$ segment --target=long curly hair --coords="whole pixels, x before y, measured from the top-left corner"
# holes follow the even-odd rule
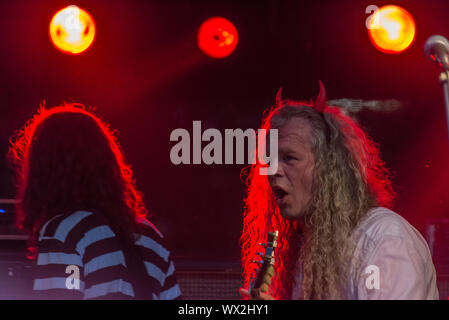
[[[116,131],[111,130],[109,126],[93,114],[92,111],[80,104],[66,104],[48,109],[41,106],[37,112],[10,140],[8,158],[15,172],[15,183],[17,187],[16,222],[18,227],[29,234],[29,258],[35,258],[37,250],[37,241],[38,233],[44,223],[56,215],[71,213],[77,210],[85,210],[99,213],[104,216],[125,247],[130,247],[135,240],[133,234],[139,230],[138,218],[147,216],[147,210],[143,202],[142,195],[135,187],[131,167],[127,165],[116,138]]]
[[[275,275],[269,292],[277,299],[291,299],[293,286],[299,285],[302,299],[344,299],[351,261],[354,257],[355,243],[352,237],[357,226],[371,208],[378,206],[390,207],[394,197],[389,172],[380,158],[378,148],[357,124],[337,107],[328,106],[325,101],[319,106],[311,102],[301,102],[281,99],[268,113],[263,120],[262,129],[281,128],[291,119],[295,117],[307,120],[312,128],[311,145],[315,160],[312,188],[312,195],[302,227],[298,221],[282,219],[266,175],[259,175],[260,164],[256,164],[251,167],[247,180],[247,195],[245,202],[243,228],[241,239],[244,285],[248,286],[258,267],[252,261],[260,248],[259,243],[264,242],[268,231],[279,230],[279,239],[276,254]],[[302,268],[302,280],[298,279],[298,269]]]

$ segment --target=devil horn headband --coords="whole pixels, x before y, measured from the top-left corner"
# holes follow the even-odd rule
[[[326,106],[326,101],[327,99],[326,94],[326,90],[321,80],[319,80],[319,85],[320,89],[319,90],[319,94],[315,101],[314,105],[314,109],[321,113],[323,113]]]
[[[279,89],[276,95],[276,105],[279,106],[281,105],[282,101],[282,87],[280,88]]]
[[[319,92],[318,96],[315,101],[313,107],[317,112],[323,113],[326,106],[327,95],[326,94],[326,90],[321,80],[319,80]],[[278,91],[276,95],[276,104],[278,107],[281,106],[282,102],[282,86]]]

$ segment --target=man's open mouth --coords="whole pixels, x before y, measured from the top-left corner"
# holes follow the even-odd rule
[[[277,200],[283,200],[284,198],[288,193],[283,189],[279,187],[273,187],[272,190]]]

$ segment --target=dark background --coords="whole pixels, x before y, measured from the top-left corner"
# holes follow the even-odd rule
[[[169,154],[174,143],[169,140],[172,129],[184,128],[191,132],[193,120],[201,120],[203,128],[258,128],[263,110],[274,104],[277,88],[284,87],[284,96],[296,99],[310,99],[317,95],[319,78],[326,84],[329,99],[354,98],[368,100],[399,99],[405,105],[394,113],[365,111],[357,115],[361,124],[379,145],[383,158],[394,173],[393,180],[398,197],[393,208],[424,234],[426,220],[447,217],[449,197],[447,193],[449,145],[442,94],[438,81],[438,69],[424,58],[423,45],[427,37],[434,34],[449,36],[449,1],[394,1],[414,15],[417,26],[417,36],[411,48],[397,56],[378,52],[370,42],[365,25],[367,5],[381,6],[392,1],[292,1],[288,0],[228,1],[196,1],[178,0],[162,1],[108,0],[86,1],[14,1],[0,2],[0,158],[5,159],[9,137],[29,119],[45,99],[47,107],[73,101],[96,107],[96,113],[120,132],[119,138],[126,157],[133,167],[139,189],[143,191],[154,222],[165,235],[175,255],[213,260],[227,259],[238,260],[245,184],[241,175],[242,165],[172,165]],[[95,19],[97,30],[96,39],[89,50],[79,56],[65,55],[54,48],[48,37],[48,25],[54,13],[68,4],[75,4],[89,11]],[[196,32],[203,21],[212,16],[223,16],[235,23],[239,33],[239,43],[234,54],[223,60],[210,59],[196,47]],[[2,160],[0,168],[0,198],[13,198],[15,193],[6,160]]]

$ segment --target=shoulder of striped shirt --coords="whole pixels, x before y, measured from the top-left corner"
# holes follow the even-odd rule
[[[164,238],[163,234],[148,220],[144,218],[139,217],[138,220],[141,223],[145,225],[150,227],[151,228],[158,234],[160,238]]]
[[[63,214],[58,215],[52,218],[45,223],[41,229],[40,232],[39,240],[49,239],[53,239],[55,238],[63,242],[70,231],[85,218],[92,215],[98,216],[98,214],[88,211],[80,210],[68,215],[64,219],[60,221],[53,236],[44,236],[47,226],[54,220],[63,216]],[[138,222],[146,226],[153,231],[162,239],[164,239],[164,235],[159,231],[155,225],[145,218],[139,217]],[[105,224],[102,218],[100,222],[99,220],[99,225],[105,225]]]
[[[60,215],[56,216],[48,221],[43,227],[41,231],[41,236],[39,237],[39,241],[51,239],[57,240],[60,242],[65,243],[68,236],[76,227],[80,223],[87,217],[93,218],[92,221],[93,226],[88,226],[89,230],[85,230],[77,237],[77,241],[73,244],[75,249],[79,254],[83,254],[85,248],[94,242],[103,239],[114,237],[116,235],[111,228],[105,223],[104,219],[100,216],[96,219],[97,214],[87,211],[77,211],[66,216]],[[147,219],[139,218],[139,222],[146,226],[142,232],[138,236],[135,244],[145,247],[158,253],[164,261],[168,262],[170,254],[169,250],[165,246],[165,240],[161,232],[150,222]],[[59,217],[61,219],[55,227],[55,232],[51,235],[43,236],[49,223],[50,223]]]
[[[98,214],[95,214],[89,211],[79,210],[68,215],[65,219],[61,220],[57,228],[59,228],[64,223],[69,230],[73,229],[73,228],[86,217],[92,215],[98,216]],[[160,238],[164,238],[164,235],[158,229],[155,225],[145,218],[139,217],[137,221],[149,227],[154,231],[155,231]],[[39,238],[50,238],[48,237],[44,237],[45,232],[49,224],[56,219],[64,215],[60,214],[55,216],[46,222],[42,227],[39,234]],[[60,234],[61,232],[63,230],[60,230]]]
[[[67,236],[73,228],[77,226],[85,217],[93,215],[92,212],[82,210],[78,210],[70,214],[61,214],[54,217],[48,220],[43,226],[40,231],[39,237],[39,241],[47,239],[56,239],[64,243]],[[62,217],[64,218],[56,225],[55,233],[51,236],[44,236],[44,235],[49,224],[53,221]]]
[[[60,214],[53,217],[46,222],[44,224],[41,228],[39,234],[39,240],[52,238],[54,237],[44,237],[45,232],[49,224],[56,219],[62,216],[64,214]]]

